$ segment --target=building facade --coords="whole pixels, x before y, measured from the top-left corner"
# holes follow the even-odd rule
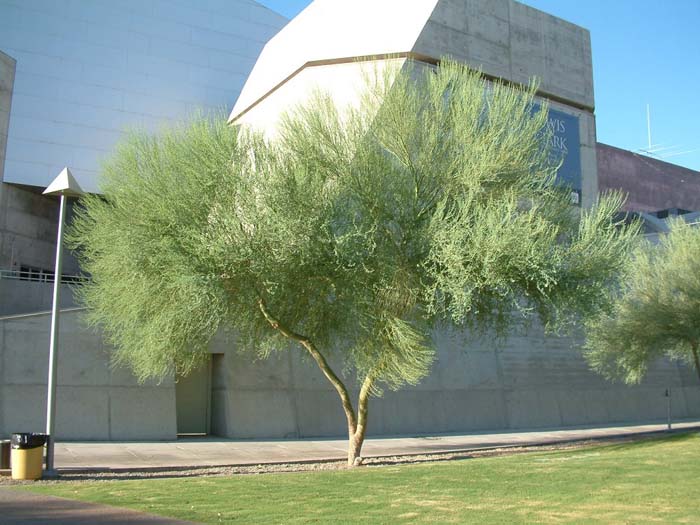
[[[40,194],[53,178],[68,165],[84,190],[99,191],[99,163],[113,148],[127,128],[154,130],[183,121],[197,111],[212,112],[226,118],[263,46],[288,20],[252,0],[24,0],[0,0],[0,333],[0,436],[19,431],[40,431],[44,426],[48,346],[44,314],[35,314],[50,309],[59,200]],[[172,380],[159,385],[137,385],[128,372],[111,369],[100,337],[81,324],[71,324],[71,314],[66,313],[58,384],[58,437],[98,439],[159,438],[175,435],[174,389]],[[69,277],[80,272],[75,260],[66,252],[63,272]],[[71,291],[64,286],[63,307],[73,306]],[[122,429],[127,433],[111,433],[109,428]]]
[[[414,2],[361,0],[350,3],[316,0],[265,46],[228,120],[233,124],[252,127],[273,136],[281,115],[319,89],[330,94],[339,107],[356,104],[365,85],[367,73],[411,67],[438,67],[441,57],[450,57],[481,71],[486,79],[526,87],[533,76],[539,77],[538,98],[548,101],[550,125],[554,135],[553,149],[564,155],[558,178],[575,190],[575,201],[588,208],[598,196],[593,80],[590,36],[587,30],[512,0],[422,0]],[[671,387],[678,418],[699,415],[700,390],[690,371],[674,363],[658,362],[641,386],[633,388],[607,382],[590,372],[580,353],[581,337],[551,337],[536,328],[528,332],[515,330],[502,345],[489,340],[474,340],[448,330],[436,330],[433,335],[439,353],[432,373],[418,386],[388,393],[371,404],[368,431],[375,434],[431,433],[492,429],[550,427],[647,420],[663,418],[666,387]],[[338,435],[345,427],[336,396],[320,373],[295,354],[252,366],[220,346],[213,358],[211,425],[214,433],[233,437]]]
[[[208,2],[212,11],[203,11],[199,3],[176,0],[145,2],[87,3],[85,14],[79,9],[71,15],[85,27],[109,17],[102,38],[118,41],[98,64],[94,61],[105,42],[70,43],[74,30],[47,41],[43,52],[62,41],[68,48],[56,65],[45,57],[36,68],[59,72],[63,62],[85,78],[82,95],[75,99],[68,84],[57,98],[46,90],[32,64],[40,50],[23,41],[38,10],[23,7],[30,4],[0,0],[0,10],[8,7],[24,29],[0,37],[0,49],[17,59],[3,189],[15,194],[7,202],[23,202],[13,229],[26,228],[53,205],[32,189],[44,185],[68,163],[86,189],[97,189],[97,163],[119,137],[118,129],[102,129],[113,122],[143,125],[152,130],[185,116],[191,107],[230,103],[229,122],[274,134],[279,116],[319,88],[330,93],[339,105],[354,104],[364,86],[363,71],[388,67],[435,67],[446,55],[481,70],[487,79],[525,86],[533,75],[540,79],[538,96],[550,104],[550,121],[564,162],[560,176],[571,186],[580,205],[591,206],[598,193],[599,181],[590,36],[587,30],[512,0],[353,0],[317,0],[262,46],[284,22],[248,0]],[[173,439],[178,434],[210,434],[233,438],[342,436],[346,426],[335,391],[301,349],[294,348],[260,362],[237,352],[235,341],[221,337],[212,342],[210,363],[190,376],[138,385],[129,372],[109,367],[110,349],[82,323],[80,309],[62,315],[57,418],[57,439]],[[670,386],[675,418],[700,416],[700,388],[689,367],[659,360],[641,385],[633,387],[607,382],[590,371],[579,352],[581,337],[552,337],[535,328],[527,332],[516,329],[506,341],[476,340],[448,330],[436,330],[437,360],[431,374],[417,386],[388,393],[370,403],[370,435],[421,434],[635,422],[665,418],[667,402],[665,392]],[[41,297],[27,307],[29,294],[1,288],[2,303],[21,302],[0,321],[0,434],[43,429],[49,316],[37,312]],[[1,234],[14,236],[11,264],[51,269],[53,259],[19,259],[21,234],[5,227]],[[62,149],[71,159],[62,159],[55,138],[64,134],[72,140]],[[91,50],[78,70],[73,63],[84,44]],[[41,235],[32,231],[22,237],[37,243]],[[93,83],[100,78],[112,79],[109,87]],[[86,119],[82,124],[64,120],[76,115]],[[41,98],[48,99],[42,110],[34,109]],[[45,226],[47,247],[51,246],[50,228]],[[79,108],[89,98],[91,109]],[[85,148],[91,152],[76,162]],[[58,121],[69,127],[51,128]]]
[[[587,30],[515,1],[421,0],[406,3],[399,0],[340,2],[315,0],[265,46],[230,115],[230,123],[249,126],[273,134],[280,115],[295,105],[306,101],[315,88],[330,93],[338,106],[354,104],[365,87],[367,74],[389,67],[433,67],[444,56],[463,62],[481,71],[486,78],[526,87],[533,77],[540,79],[538,95],[550,104],[550,125],[554,134],[553,150],[564,157],[560,176],[577,193],[576,198],[585,206],[592,204],[597,195],[594,100],[590,36]]]
[[[212,1],[180,0],[82,0],[76,1],[0,0],[0,51],[12,58],[15,64],[13,77],[3,74],[3,89],[11,87],[9,119],[0,192],[0,270],[52,276],[58,199],[42,196],[41,192],[65,166],[69,167],[83,189],[90,192],[99,191],[99,167],[127,128],[154,130],[184,120],[197,111],[224,115],[237,98],[262,47],[288,20],[251,0]],[[0,313],[16,313],[16,308],[34,312],[40,305],[28,299],[19,303],[5,304]],[[63,269],[66,274],[78,274],[77,261],[66,256]],[[2,296],[13,296],[9,289]]]

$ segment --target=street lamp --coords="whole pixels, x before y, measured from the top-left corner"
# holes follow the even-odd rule
[[[46,425],[47,443],[46,470],[48,474],[55,474],[54,467],[54,433],[55,423],[56,389],[58,341],[59,317],[59,301],[62,270],[62,249],[66,202],[68,197],[78,197],[84,193],[66,166],[42,194],[47,195],[60,195],[60,207],[58,227],[53,295],[51,325],[48,382],[47,410]]]

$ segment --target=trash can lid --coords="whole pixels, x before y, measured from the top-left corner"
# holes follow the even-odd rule
[[[40,447],[45,445],[48,437],[47,434],[37,433],[13,433],[11,437],[11,447],[14,449],[31,449]]]

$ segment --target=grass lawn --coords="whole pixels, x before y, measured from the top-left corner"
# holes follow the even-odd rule
[[[23,487],[36,492],[132,508],[167,516],[207,523],[531,523],[700,523],[700,433],[687,433],[664,438],[626,444],[588,447],[576,450],[545,452],[424,464],[333,471],[216,477],[47,484]]]

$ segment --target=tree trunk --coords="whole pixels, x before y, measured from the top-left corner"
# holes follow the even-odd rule
[[[354,432],[349,433],[348,458],[348,466],[359,466],[362,462],[361,451],[364,441],[366,433],[368,412],[368,404],[372,385],[374,380],[371,371],[363,382],[358,398],[358,410],[357,425]]]
[[[361,466],[363,459],[361,455],[361,450],[363,445],[364,437],[360,440],[356,439],[354,435],[350,435],[348,443],[348,466],[351,467]]]
[[[696,372],[700,380],[700,357],[698,351],[698,343],[694,341],[695,342],[691,342],[691,348],[695,366]]]
[[[279,331],[282,335],[301,344],[310,354],[326,377],[335,389],[339,396],[347,419],[349,441],[348,452],[348,466],[357,466],[361,464],[362,460],[360,453],[364,442],[366,431],[368,408],[368,403],[374,378],[371,373],[367,375],[362,384],[358,399],[358,413],[356,414],[351,401],[348,390],[342,381],[334,372],[323,355],[318,350],[310,339],[287,328],[271,315],[262,299],[258,299],[258,304],[263,315],[272,328]]]

